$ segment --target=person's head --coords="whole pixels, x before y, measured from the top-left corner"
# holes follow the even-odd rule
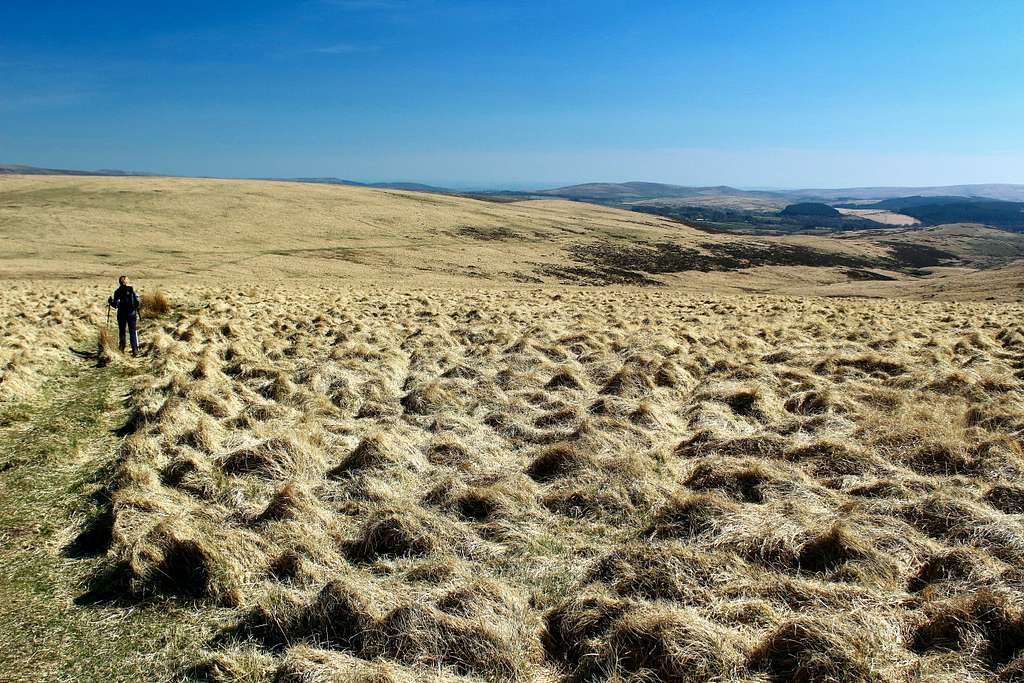
[[[127,275],[123,275],[119,277],[118,281],[121,286],[125,286],[129,284],[129,280]]]

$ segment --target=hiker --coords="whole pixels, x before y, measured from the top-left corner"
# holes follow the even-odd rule
[[[122,275],[119,279],[119,286],[108,300],[108,305],[117,310],[117,318],[119,337],[119,350],[124,353],[126,342],[126,327],[130,334],[130,340],[133,356],[137,355],[138,349],[137,322],[140,300],[133,288],[129,284],[128,276]]]

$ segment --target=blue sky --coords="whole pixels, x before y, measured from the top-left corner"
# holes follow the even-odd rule
[[[409,180],[459,186],[540,186],[597,180],[633,180],[768,187],[1024,182],[1024,5],[1018,1],[711,2],[484,2],[428,0],[312,0],[297,2],[61,2],[0,0],[0,162],[69,168],[117,168],[186,175],[253,176],[336,176],[360,180]]]

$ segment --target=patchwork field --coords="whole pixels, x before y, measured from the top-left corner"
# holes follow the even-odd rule
[[[886,210],[872,209],[863,209],[841,208],[837,210],[842,214],[866,218],[884,224],[896,226],[910,226],[918,224],[920,222],[913,217]]]
[[[103,262],[88,250],[108,240],[123,255],[136,249],[101,232],[117,222],[105,217],[79,239],[82,251],[48,258],[44,240],[10,264],[0,303],[6,341],[0,354],[0,680],[416,681],[1016,681],[1024,677],[1024,306],[1018,303],[735,294],[742,271],[671,274],[668,265],[696,257],[685,246],[629,246],[629,232],[577,244],[512,245],[466,233],[432,253],[431,269],[460,250],[496,249],[481,266],[492,278],[459,277],[427,287],[430,274],[410,275],[414,257],[401,248],[380,274],[358,264],[312,277],[326,256],[258,256],[254,277],[182,237],[177,257],[139,248],[138,270],[166,280],[170,311],[147,310],[142,323],[143,355],[131,360],[110,347],[102,304],[110,288],[88,275]],[[612,269],[659,281],[628,287],[566,287],[548,276],[528,286],[499,279],[503,254],[554,248]],[[604,216],[606,230],[623,229],[631,214],[545,201],[546,220]],[[835,240],[832,254],[890,257],[901,285],[900,249],[865,241]],[[28,245],[27,225],[45,219],[22,198],[21,219],[6,215],[7,237]],[[818,266],[776,266],[771,277],[816,282]],[[60,258],[79,264],[80,280],[38,280],[60,268]],[[80,199],[53,199],[52,216],[85,215]],[[194,278],[175,277],[168,264],[192,263]],[[725,249],[697,251],[722,263],[736,257]],[[825,242],[779,243],[825,253]],[[500,211],[493,205],[459,200],[476,212]],[[269,229],[256,251],[285,238]],[[646,230],[690,229],[656,220]],[[172,239],[154,227],[144,244]],[[126,211],[139,225],[157,219]],[[628,266],[652,255],[646,271]]]

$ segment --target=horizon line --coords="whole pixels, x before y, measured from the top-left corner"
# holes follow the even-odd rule
[[[486,183],[464,181],[440,183],[409,179],[363,180],[334,175],[270,176],[244,176],[165,173],[111,168],[81,169],[45,166],[19,163],[0,163],[0,168],[23,168],[54,173],[0,173],[0,175],[73,175],[99,177],[150,177],[206,179],[217,180],[247,180],[289,182],[314,182],[320,180],[327,184],[373,185],[378,184],[416,184],[443,190],[469,191],[547,191],[583,185],[624,185],[639,183],[671,186],[689,189],[724,187],[747,192],[789,192],[813,190],[831,191],[873,189],[928,189],[949,187],[1011,186],[1024,188],[1024,182],[1018,183],[1003,181],[979,182],[965,182],[925,185],[909,184],[869,184],[834,186],[809,186],[734,185],[725,183],[686,184],[656,180],[586,180],[573,182],[509,181]],[[508,187],[517,187],[521,189],[512,190]]]

